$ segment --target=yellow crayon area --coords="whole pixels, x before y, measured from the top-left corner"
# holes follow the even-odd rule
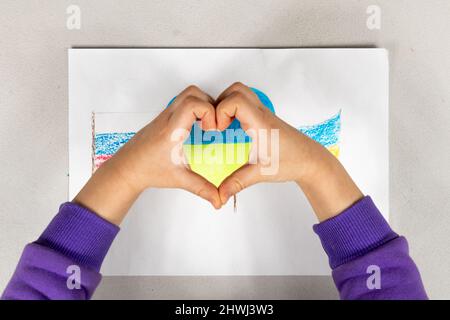
[[[337,158],[339,157],[339,153],[340,149],[339,150],[339,145],[332,145],[334,146],[330,146],[326,148]]]
[[[251,145],[251,141],[246,143],[209,144],[185,145],[183,146],[186,157],[191,169],[198,174],[202,176],[217,187],[221,184],[224,179],[248,162]]]
[[[222,183],[224,179],[248,162],[251,145],[250,141],[249,143],[210,144],[206,145],[196,144],[198,145],[185,145],[183,146],[186,157],[191,169],[192,170],[212,183],[217,187]],[[339,157],[339,145],[334,145],[326,148],[337,158]]]

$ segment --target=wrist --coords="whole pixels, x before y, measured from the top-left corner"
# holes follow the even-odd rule
[[[296,176],[294,180],[297,184],[302,185],[313,183],[319,179],[323,175],[325,171],[329,170],[332,164],[337,161],[323,146],[306,136],[300,133],[300,141],[296,144],[300,146],[299,151],[295,158],[297,166],[301,166],[296,171]]]
[[[309,173],[304,176],[300,180],[296,181],[310,202],[319,221],[324,221],[339,214],[345,209],[363,197],[362,193],[341,164],[335,157],[324,148],[323,158],[316,161],[313,165]]]
[[[100,167],[82,189],[73,201],[89,209],[108,221],[117,225],[120,224],[131,206],[138,197],[142,191],[130,182],[121,169],[116,166],[116,163],[111,159]]]

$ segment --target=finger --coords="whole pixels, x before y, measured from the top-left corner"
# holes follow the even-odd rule
[[[231,94],[235,92],[239,92],[245,95],[250,94],[248,93],[253,93],[249,87],[240,82],[236,82],[234,83],[222,92],[216,100],[216,104],[220,103],[221,101],[225,99]]]
[[[216,113],[217,129],[223,131],[228,127],[236,117],[241,123],[242,128],[246,131],[251,128],[255,129],[263,111],[255,106],[257,105],[238,90],[231,93],[224,99],[220,101],[216,108]]]
[[[182,105],[175,110],[172,115],[172,119],[177,129],[179,128],[184,129],[190,131],[192,126],[196,120],[201,120],[201,126],[203,130],[214,130],[217,128],[216,121],[216,110],[212,104],[194,96],[190,96],[185,98],[184,99]]]
[[[261,182],[261,177],[258,166],[251,164],[247,164],[239,169],[229,176],[223,181],[219,187],[219,194],[222,204],[225,204],[231,196],[232,196],[246,188],[259,182]]]
[[[211,96],[207,94],[198,87],[194,85],[191,85],[186,88],[178,95],[177,96],[173,102],[169,107],[173,110],[177,109],[180,105],[182,105],[184,100],[188,97],[193,96],[208,103],[213,104],[214,100]]]
[[[219,209],[222,205],[217,188],[210,182],[205,179],[201,176],[194,172],[187,169],[184,174],[179,177],[181,180],[181,188],[190,192],[208,201],[212,204],[215,209]]]

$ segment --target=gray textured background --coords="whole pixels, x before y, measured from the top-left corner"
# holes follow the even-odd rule
[[[450,298],[450,209],[450,128],[450,0],[380,0],[236,1],[182,1],[34,0],[0,0],[0,169],[0,291],[4,288],[14,269],[24,245],[37,237],[57,210],[59,204],[67,199],[68,133],[67,49],[73,46],[187,47],[191,46],[300,47],[333,47],[372,46],[388,48],[390,54],[390,191],[391,223],[394,229],[408,238],[412,255],[419,267],[429,296],[436,299]],[[337,298],[336,292],[330,277],[105,277],[94,298],[294,298]],[[80,5],[82,12],[82,28],[78,31],[66,30],[66,7],[70,4]],[[366,28],[366,7],[372,4],[380,5],[382,12],[381,31],[371,31]]]

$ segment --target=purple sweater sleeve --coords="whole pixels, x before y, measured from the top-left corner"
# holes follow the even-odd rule
[[[418,270],[409,254],[407,240],[397,235],[390,227],[374,204],[370,197],[365,197],[340,214],[332,218],[314,226],[314,230],[319,236],[323,246],[329,258],[333,278],[339,292],[341,299],[428,299]]]
[[[8,299],[89,299],[98,285],[101,279],[99,271],[104,258],[120,228],[110,223],[87,209],[72,203],[66,203],[61,206],[59,211],[37,241],[27,245],[24,250],[14,273],[1,298]]]
[[[314,230],[318,234],[329,257],[335,283],[343,299],[427,299],[418,270],[408,253],[407,241],[393,232],[369,197],[365,198],[335,217],[314,226]],[[86,209],[71,203],[64,203],[58,213],[37,241],[26,246],[18,265],[1,299],[89,299],[101,280],[100,267],[107,252],[119,228]],[[77,268],[79,272],[79,277],[73,277]]]

